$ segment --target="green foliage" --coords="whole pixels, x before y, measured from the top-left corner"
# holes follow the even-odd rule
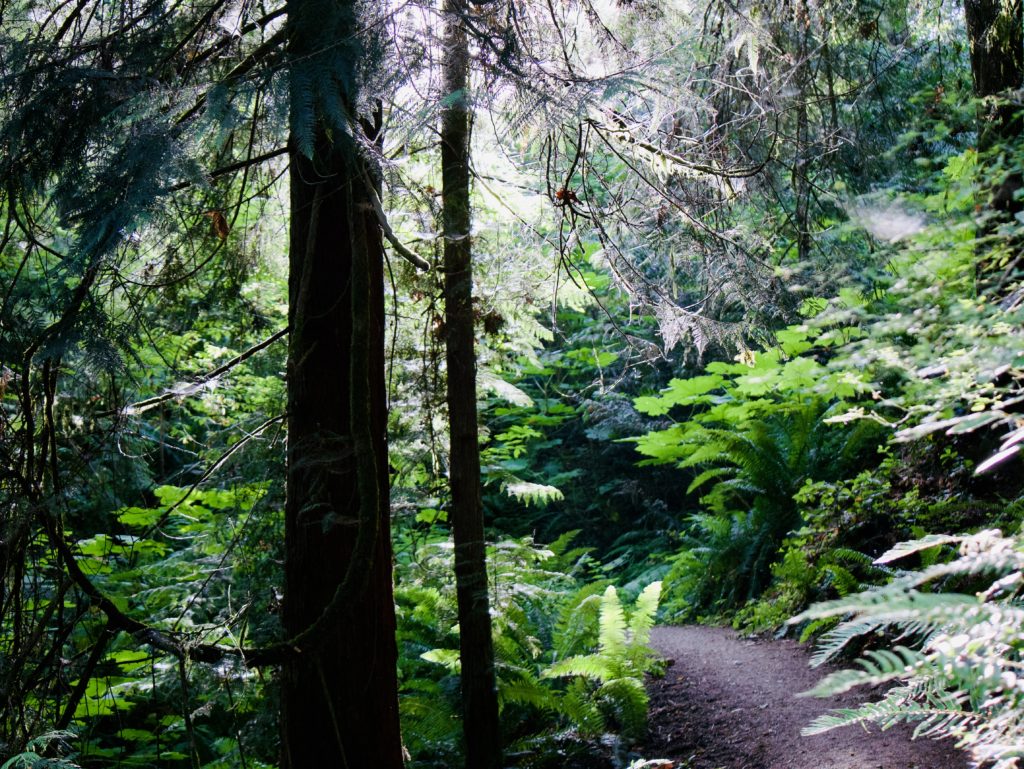
[[[770,3],[751,2],[740,21],[726,3],[708,7],[704,26],[733,36],[703,35],[677,4],[620,3],[613,26],[621,47],[641,52],[615,80],[565,78],[556,100],[536,82],[517,83],[530,107],[510,117],[506,86],[492,88],[503,153],[475,152],[474,248],[485,489],[501,706],[510,741],[518,746],[552,730],[641,732],[648,635],[663,578],[667,617],[738,611],[733,620],[750,629],[770,629],[817,599],[848,601],[910,561],[933,575],[910,600],[882,587],[893,615],[804,614],[803,636],[825,631],[824,656],[850,649],[865,634],[899,624],[924,650],[877,652],[844,686],[931,666],[946,612],[1002,607],[992,626],[1009,623],[1017,595],[972,597],[985,574],[940,571],[963,530],[1019,517],[1001,500],[1019,491],[1024,310],[1019,287],[1020,218],[987,210],[987,193],[1024,169],[1020,140],[980,149],[965,46],[951,41],[948,17],[912,19],[897,6],[815,6],[800,20]],[[433,124],[434,105],[416,101],[436,41],[386,9],[313,0],[288,19],[254,4],[164,5],[40,4],[31,0],[0,5],[0,427],[3,589],[0,634],[3,748],[23,764],[266,766],[278,756],[270,679],[236,664],[192,665],[105,626],[101,608],[68,579],[68,561],[53,545],[66,538],[78,567],[119,609],[192,643],[257,646],[279,637],[285,342],[210,377],[210,373],[286,325],[282,159],[249,162],[288,145],[310,155],[316,140],[353,144],[383,165],[383,202],[399,238],[426,252],[438,248]],[[390,432],[397,538],[403,721],[417,766],[458,764],[457,632],[450,550],[442,534],[447,508],[440,276],[390,264]],[[549,30],[491,29],[489,14],[476,14],[488,82],[526,79]],[[1012,687],[973,682],[950,653],[956,679],[920,691],[927,708],[963,687],[974,719],[941,728],[971,730],[1012,700]],[[362,80],[381,98],[388,129],[379,145],[357,139],[355,85]],[[79,735],[76,755],[28,737],[66,716]],[[1022,645],[1006,634],[982,661],[1009,673]],[[363,11],[372,35],[338,36]],[[402,43],[402,65],[386,57],[387,29]],[[707,73],[708,93],[689,90],[695,72]],[[630,612],[608,580],[639,598]],[[924,591],[939,581],[967,598]],[[876,556],[910,535],[917,543]],[[885,459],[871,451],[894,436]],[[523,128],[544,111],[543,130]]]
[[[916,736],[952,737],[979,763],[1007,769],[1017,765],[1022,729],[1020,714],[1024,708],[1024,694],[1020,686],[1020,653],[1024,646],[1024,615],[1020,592],[1024,579],[1024,543],[1020,536],[1005,536],[998,530],[985,530],[973,535],[933,536],[902,544],[877,559],[884,563],[896,562],[920,551],[955,544],[960,548],[955,558],[901,576],[887,585],[812,607],[792,621],[841,618],[839,625],[821,638],[818,662],[835,657],[851,640],[883,630],[896,639],[888,648],[867,651],[858,662],[859,669],[839,671],[824,678],[809,694],[827,696],[861,686],[875,686],[896,683],[880,701],[834,712],[815,721],[804,733],[813,734],[846,725],[871,722],[884,727],[900,722],[914,723]],[[976,592],[930,592],[945,587],[976,587]],[[920,638],[919,650],[902,644]]]
[[[611,585],[604,591],[600,606],[598,649],[589,655],[567,657],[552,664],[543,673],[544,678],[577,677],[592,681],[592,687],[571,686],[565,697],[569,702],[567,713],[580,731],[586,734],[595,734],[606,729],[609,722],[616,724],[625,737],[637,739],[646,731],[647,695],[643,683],[643,674],[657,668],[649,644],[650,632],[658,606],[661,584],[656,582],[647,586],[638,597],[628,621],[615,588]]]
[[[3,763],[0,769],[82,769],[75,761],[76,755],[70,747],[78,737],[73,731],[54,731],[35,737],[28,741],[23,752],[11,757]]]
[[[560,293],[553,321],[557,333],[538,350],[509,350],[489,376],[499,373],[523,396],[511,400],[494,387],[480,406],[486,437],[481,453],[488,523],[501,532],[519,535],[533,534],[547,541],[577,529],[579,543],[595,548],[595,555],[626,581],[635,579],[645,583],[660,577],[659,564],[649,556],[665,543],[667,532],[680,524],[669,506],[680,493],[670,470],[636,468],[630,449],[614,440],[639,431],[642,421],[625,394],[644,382],[664,376],[649,354],[654,327],[650,318],[637,317],[627,322],[615,316],[625,309],[624,296],[609,285],[608,277],[590,264],[597,244],[585,243],[576,262],[579,283],[595,292],[592,298],[575,286]]]
[[[712,407],[691,412],[687,421],[637,439],[638,449],[658,462],[671,461],[684,470],[705,468],[690,481],[690,491],[712,484],[700,501],[708,511],[692,515],[682,554],[676,556],[666,580],[669,612],[684,616],[695,611],[733,607],[759,595],[769,584],[773,564],[786,536],[801,525],[801,513],[795,495],[805,481],[832,478],[856,462],[864,448],[872,443],[873,428],[838,429],[828,423],[831,413],[820,400],[802,401],[800,392],[793,400],[748,400],[741,394],[750,389],[750,374],[739,374],[727,387],[724,378],[712,386],[724,388],[727,394]],[[680,389],[672,386],[667,397],[675,405],[681,405],[675,394]],[[697,396],[690,394],[682,399],[688,403]]]
[[[499,698],[506,741],[528,750],[538,734],[554,734],[567,727],[588,738],[613,730],[632,740],[642,736],[646,719],[646,695],[641,679],[655,665],[648,638],[657,608],[659,585],[653,583],[641,592],[628,615],[614,587],[602,580],[587,582],[567,574],[588,569],[586,553],[570,547],[571,534],[544,548],[527,539],[501,541],[489,548],[492,583],[492,606]],[[438,766],[458,760],[459,750],[457,621],[450,547],[440,540],[400,559],[396,592],[402,653],[400,703],[406,744],[417,766]]]

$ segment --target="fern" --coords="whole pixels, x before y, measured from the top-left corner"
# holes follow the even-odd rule
[[[639,738],[646,732],[647,721],[648,695],[641,679],[637,677],[627,676],[610,680],[601,686],[597,693],[599,702],[620,726],[623,735],[632,738]]]
[[[38,736],[28,741],[25,751],[12,756],[1,765],[0,769],[80,769],[79,765],[74,762],[75,754],[70,751],[69,744],[78,738],[75,733],[67,731],[53,731]],[[69,753],[64,757],[45,757],[42,753]]]
[[[646,648],[650,639],[650,632],[654,624],[661,592],[661,582],[653,582],[646,587],[637,598],[629,624],[629,628],[632,635],[632,644],[634,648]]]
[[[591,654],[568,657],[549,666],[543,673],[544,678],[572,677],[578,679],[566,692],[564,709],[580,731],[586,733],[597,724],[604,726],[608,718],[619,726],[625,736],[635,738],[641,736],[646,728],[647,695],[641,677],[653,668],[653,654],[648,646],[650,633],[657,609],[661,585],[656,582],[647,586],[638,597],[628,620],[615,587],[608,586],[601,597],[599,618],[598,649]],[[581,681],[590,681],[589,690],[601,717],[596,716],[591,708],[579,700]],[[582,603],[593,604],[592,595]]]
[[[731,608],[760,595],[769,584],[782,542],[801,524],[801,512],[795,497],[805,482],[835,477],[864,447],[871,428],[838,429],[827,423],[831,410],[819,399],[783,407],[777,406],[766,414],[749,413],[744,419],[713,417],[714,409],[691,422],[643,436],[637,447],[660,462],[673,461],[682,468],[697,470],[687,492],[707,488],[701,501],[708,512],[692,517],[687,547],[697,557],[680,559],[667,580],[670,606],[679,606],[682,615],[699,609],[717,611]],[[850,593],[860,586],[856,577],[837,557],[831,564],[830,583],[840,593]],[[738,408],[731,401],[722,407]]]
[[[901,722],[915,723],[915,736],[951,737],[970,752],[974,761],[1002,769],[1017,767],[1024,733],[1024,665],[1020,656],[1024,646],[1024,608],[1019,597],[1024,580],[1024,542],[1020,536],[1006,538],[997,529],[958,537],[929,537],[897,546],[878,559],[882,564],[939,545],[960,543],[960,556],[947,564],[937,564],[903,576],[887,586],[814,606],[792,621],[844,618],[837,627],[823,635],[815,663],[833,657],[854,639],[884,629],[897,631],[902,639],[917,638],[922,642],[918,650],[902,645],[867,652],[859,661],[859,669],[840,671],[825,678],[809,694],[828,696],[860,686],[897,683],[881,701],[837,711],[816,720],[804,732],[809,735],[852,724],[875,723],[884,727]],[[941,585],[950,578],[974,580],[986,575],[989,587],[973,594],[921,592]]]
[[[868,651],[858,662],[862,670],[841,670],[829,675],[805,694],[809,696],[828,696],[844,693],[858,686],[876,686],[912,676],[916,668],[923,658],[920,653],[899,645],[892,650],[885,649]]]
[[[504,484],[504,489],[506,493],[528,505],[532,504],[543,505],[564,499],[564,493],[554,486],[517,480],[513,480]]]
[[[584,679],[576,679],[569,684],[562,699],[561,707],[564,714],[583,735],[595,735],[604,732],[606,728],[606,722],[591,688]]]
[[[601,597],[607,585],[601,581],[583,587],[576,593],[574,600],[562,606],[557,619],[554,642],[555,659],[560,659],[571,655],[579,650],[592,647],[597,644],[597,634],[595,630],[599,623]]]
[[[617,671],[613,661],[599,654],[570,657],[555,663],[544,671],[544,677],[548,678],[561,677],[584,677],[600,683],[613,679]]]
[[[621,659],[625,656],[626,642],[626,621],[624,612],[615,587],[609,586],[602,597],[599,627],[599,653],[601,657],[616,660]]]
[[[962,541],[966,537],[951,535],[929,535],[922,538],[898,544],[875,560],[875,564],[887,564],[913,554],[938,546]]]
[[[653,654],[648,645],[661,585],[647,585],[632,606],[623,606],[614,587],[603,581],[582,585],[558,569],[575,562],[581,555],[567,535],[546,548],[535,545],[530,539],[506,540],[490,547],[495,666],[503,722],[511,732],[539,722],[563,729],[568,725],[579,737],[590,738],[614,729],[631,738],[642,734],[647,702],[642,676],[653,667]],[[401,711],[406,743],[413,755],[454,765],[459,763],[458,677],[460,668],[457,644],[455,588],[451,576],[452,549],[441,541],[423,548],[415,564],[404,564],[396,591],[399,621],[399,641],[404,645]]]

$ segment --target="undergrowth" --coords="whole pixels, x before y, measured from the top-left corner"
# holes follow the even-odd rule
[[[499,542],[489,548],[497,679],[503,734],[509,752],[521,765],[540,765],[538,754],[562,751],[567,740],[582,748],[608,732],[620,735],[627,743],[641,738],[646,730],[647,694],[642,682],[645,673],[658,670],[658,662],[650,648],[649,637],[658,607],[660,583],[649,584],[631,605],[623,603],[616,588],[604,579],[594,578],[595,565],[584,550],[571,548],[572,532],[544,548],[527,538]],[[459,719],[459,661],[455,596],[449,542],[428,543],[399,563],[396,599],[399,610],[399,642],[403,645],[400,704],[405,744],[412,757],[411,767],[442,767],[461,762],[461,725]]]
[[[891,640],[885,646],[862,653],[855,669],[842,670],[825,677],[809,694],[826,697],[858,687],[890,686],[882,700],[835,711],[816,720],[803,733],[816,734],[846,725],[873,723],[885,728],[904,721],[915,725],[915,736],[953,739],[978,763],[998,769],[1018,768],[1024,742],[1024,606],[1021,599],[1024,586],[1024,536],[1005,536],[996,528],[968,535],[934,535],[900,544],[876,560],[883,565],[955,545],[958,549],[955,559],[901,574],[889,584],[811,607],[791,622],[839,618],[839,624],[820,638],[815,661],[818,665],[838,656],[855,640],[882,632]]]

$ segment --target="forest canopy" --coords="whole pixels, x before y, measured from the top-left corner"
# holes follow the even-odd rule
[[[1022,699],[1019,688],[1024,343],[1024,22],[1020,3],[997,0],[505,0],[381,3],[358,0],[0,0],[0,764],[7,767],[449,767],[619,767],[642,761],[649,713],[645,678],[664,669],[649,641],[655,622],[726,623],[748,633],[787,633],[820,643],[819,662],[868,654],[862,669],[825,678],[820,691],[892,685],[883,702],[819,719],[813,729],[912,720],[928,736],[954,735],[976,760],[1015,767]]]

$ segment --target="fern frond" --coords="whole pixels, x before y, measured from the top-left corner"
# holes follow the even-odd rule
[[[875,686],[912,676],[925,656],[921,653],[900,645],[891,650],[885,649],[869,651],[857,663],[863,669],[859,670],[850,669],[838,671],[827,676],[814,687],[799,696],[825,697],[841,694],[859,686]]]
[[[902,682],[887,693],[882,701],[832,713],[815,721],[804,733],[813,734],[848,724],[873,722],[885,727],[901,721],[916,722],[915,736],[956,737],[959,746],[970,750],[973,762],[1008,769],[1016,766],[1024,743],[1024,689],[1019,685],[1024,676],[1019,651],[1024,643],[1024,609],[1018,592],[1024,580],[1020,537],[1004,537],[997,529],[963,537],[928,537],[896,547],[882,559],[886,561],[938,545],[960,542],[960,556],[954,562],[927,567],[874,590],[810,608],[804,618],[850,617],[826,635],[814,661],[827,660],[854,638],[888,626],[922,642],[918,652],[903,646],[869,652],[859,661],[860,670],[841,671],[825,678],[811,693],[825,695],[849,690],[853,686]],[[915,588],[951,576],[977,578],[984,574],[993,578],[988,588],[973,595],[921,593]]]
[[[833,729],[856,724],[877,723],[886,728],[902,721],[912,721],[919,720],[927,723],[937,716],[941,717],[941,727],[937,731],[933,722],[928,736],[932,736],[939,731],[946,733],[957,733],[977,724],[981,720],[978,714],[963,710],[937,711],[931,707],[900,699],[887,698],[875,703],[866,703],[854,709],[839,709],[816,719],[801,731],[802,736],[814,736]]]
[[[606,723],[591,689],[587,682],[581,679],[577,679],[569,685],[561,701],[561,710],[583,736],[601,734],[605,729]]]
[[[729,467],[718,467],[705,470],[697,475],[687,488],[686,493],[690,494],[709,481],[727,475],[734,473],[736,469]]]
[[[553,501],[559,501],[564,499],[564,493],[555,486],[516,480],[504,484],[504,489],[507,494],[527,504],[545,505]]]
[[[602,596],[599,623],[599,650],[602,655],[613,658],[621,658],[625,650],[627,625],[623,609],[615,587],[610,585]]]
[[[936,564],[914,574],[907,579],[907,584],[916,587],[954,576],[976,576],[1005,573],[1024,570],[1024,553],[1014,550],[1004,550],[995,552],[972,553],[949,563]]]
[[[522,677],[515,680],[508,680],[500,679],[498,690],[499,707],[503,708],[510,703],[529,705],[537,709],[551,712],[559,709],[559,701],[555,691],[541,684],[535,679]]]
[[[878,562],[874,560],[868,555],[859,551],[844,547],[837,547],[829,550],[829,560],[838,563],[847,563],[866,566],[870,566]]]
[[[650,639],[650,632],[655,620],[661,592],[661,582],[657,581],[650,584],[641,592],[636,601],[628,625],[631,636],[631,645],[635,646],[639,645],[646,646]]]
[[[420,657],[426,661],[441,665],[448,669],[451,673],[459,674],[461,670],[461,662],[458,650],[448,649],[433,649],[421,654]]]
[[[868,613],[878,621],[896,622],[923,618],[926,613],[940,621],[942,617],[954,616],[965,607],[978,604],[976,597],[959,594],[922,593],[902,582],[894,582],[884,588],[870,590],[858,594],[816,604],[789,620],[789,625],[804,621],[858,613]]]
[[[580,589],[569,603],[561,610],[555,630],[555,658],[565,657],[584,651],[585,642],[592,637],[592,628],[599,616],[601,596],[604,587],[603,583],[593,583]]]
[[[880,565],[901,559],[909,555],[941,545],[961,542],[965,536],[932,534],[919,539],[900,543],[895,546],[876,559],[874,563]]]
[[[887,623],[880,620],[872,619],[859,619],[841,623],[837,626],[821,635],[811,658],[811,666],[817,667],[838,657],[851,641],[868,635],[885,627]],[[828,616],[814,620],[814,622],[822,622],[833,618]]]
[[[621,728],[623,735],[630,739],[636,739],[642,736],[646,730],[647,719],[648,696],[641,680],[633,677],[624,677],[606,681],[597,692],[599,696],[608,706]]]
[[[615,674],[614,666],[611,661],[598,654],[566,658],[553,664],[543,672],[542,677],[547,678],[578,676],[599,682],[603,682],[612,679]]]
[[[403,727],[403,740],[412,751],[421,748],[431,749],[438,746],[457,744],[461,734],[461,723],[438,684],[430,681],[430,689],[421,693],[409,694],[405,693],[400,697],[399,704]]]

